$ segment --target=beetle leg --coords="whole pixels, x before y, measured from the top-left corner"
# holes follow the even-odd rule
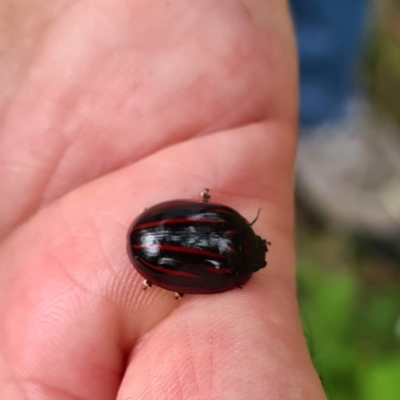
[[[206,203],[209,201],[210,197],[211,197],[209,193],[209,189],[207,188],[205,188],[200,194],[202,198],[202,200],[205,204]]]
[[[143,290],[146,290],[152,286],[152,283],[146,279],[146,280],[143,281]]]
[[[175,300],[176,298],[177,300],[183,297],[183,293],[175,292],[174,293]]]
[[[267,241],[265,240],[266,239],[262,240],[263,245],[266,252],[268,252],[268,246],[272,245],[271,244],[271,242]]]
[[[243,289],[243,286],[241,286],[237,284],[236,283],[236,287],[240,289]]]

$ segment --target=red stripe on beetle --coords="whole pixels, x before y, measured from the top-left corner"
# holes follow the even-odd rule
[[[228,250],[232,252],[233,254],[237,255],[237,251],[232,247],[233,246],[227,245]]]
[[[188,223],[192,222],[211,223],[225,223],[227,222],[220,219],[202,218],[177,218],[175,219],[169,219],[145,223],[134,227],[133,231],[150,227],[154,226],[171,224]]]
[[[147,267],[156,271],[166,273],[171,275],[187,277],[198,279],[198,275],[192,274],[188,272],[170,269],[162,267],[157,266],[149,263],[142,258],[141,257],[137,257],[140,262],[147,266]]]
[[[233,269],[231,268],[218,268],[211,266],[207,266],[206,269],[214,273],[220,274],[231,273],[233,272]]]
[[[207,256],[218,258],[226,258],[225,256],[218,253],[211,252],[204,250],[179,246],[165,245],[160,245],[157,244],[153,245],[132,245],[132,248],[138,249],[143,248],[157,248],[163,250],[181,252],[193,254],[197,254]]]

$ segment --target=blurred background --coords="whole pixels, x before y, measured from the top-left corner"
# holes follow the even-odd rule
[[[344,55],[335,47],[330,54],[326,31],[317,36],[322,40],[316,43],[310,42],[309,35],[326,22],[325,13],[335,14],[330,5],[333,1],[321,0],[319,4],[326,3],[327,7],[310,11],[294,0],[291,5],[293,9],[301,60],[302,98],[302,120],[299,139],[299,163],[297,173],[297,223],[298,293],[304,329],[314,364],[320,376],[329,400],[400,400],[400,184],[399,166],[400,158],[400,93],[400,0],[380,0],[367,9],[366,2],[354,0],[346,2],[358,6],[349,10],[345,2],[338,0],[336,4],[341,3],[339,28],[346,31],[346,23],[358,25],[362,14],[359,32],[351,49]],[[345,88],[328,107],[318,109],[318,97],[332,94],[336,89],[315,81],[320,70],[340,87],[340,78],[335,74],[345,63],[335,66],[335,71],[330,70],[335,51],[348,60],[350,51],[354,52],[359,45],[361,56],[352,58],[347,64],[352,73],[343,79]],[[387,137],[393,153],[391,165],[381,168],[389,156],[388,150],[379,156],[364,148],[376,148],[374,139]],[[341,155],[354,145],[354,137],[361,134],[363,139],[357,139],[357,150],[363,162],[347,166],[347,159],[354,158],[352,152],[343,159],[332,150],[336,145]],[[351,39],[344,37],[342,46],[339,32],[335,38],[334,27],[329,31],[338,47],[343,50]],[[373,169],[367,173],[369,182],[361,184],[357,168],[366,170],[368,165]],[[325,139],[335,131],[353,131],[343,139]],[[346,170],[336,174],[324,171],[334,165],[340,169],[340,164],[346,164]],[[379,183],[385,186],[384,193],[379,186],[379,211],[373,199]],[[312,171],[321,170],[320,176],[306,176],[309,163]],[[335,189],[332,194],[319,183],[319,179]],[[305,151],[308,165],[303,166],[302,146],[308,147]],[[374,178],[378,183],[370,183],[376,169],[384,169]],[[347,205],[353,201],[355,206],[339,208],[341,200]],[[363,220],[366,214],[375,214],[377,218]],[[345,196],[356,186],[352,199]],[[315,155],[309,152],[310,137]],[[354,97],[363,107],[354,107]],[[321,138],[323,147],[314,146]],[[331,115],[325,110],[334,108]],[[334,158],[330,164],[326,160],[330,157]],[[361,89],[362,95],[353,95]],[[347,80],[350,75],[352,80],[351,85]],[[370,199],[369,207],[363,208]],[[309,84],[309,75],[314,77]]]

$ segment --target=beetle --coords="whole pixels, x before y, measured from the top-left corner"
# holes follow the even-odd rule
[[[265,258],[270,243],[254,233],[252,227],[258,216],[251,224],[235,210],[225,205],[209,202],[210,197],[209,190],[205,189],[201,194],[202,201],[184,200],[175,200],[159,203],[145,210],[131,225],[127,237],[127,251],[130,259],[135,268],[145,278],[143,290],[153,285],[175,292],[176,299],[185,293],[196,294],[209,294],[223,292],[237,287],[241,288],[250,278],[252,274],[267,265]]]

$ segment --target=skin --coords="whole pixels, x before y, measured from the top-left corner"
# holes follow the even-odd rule
[[[109,400],[113,399],[258,400],[320,400],[326,399],[308,354],[299,321],[294,279],[293,216],[293,169],[296,144],[297,90],[295,46],[287,4],[280,0],[180,0],[151,2],[147,0],[84,0],[78,1],[6,0],[0,1],[0,216],[0,399]],[[253,229],[271,243],[267,268],[257,272],[244,288],[213,295],[188,295],[176,302],[172,293],[153,287],[145,292],[141,289],[142,279],[131,265],[125,251],[125,235],[132,220],[147,206],[173,198],[197,198],[204,187],[211,187],[212,201],[230,205],[251,221],[260,207],[263,210]]]

